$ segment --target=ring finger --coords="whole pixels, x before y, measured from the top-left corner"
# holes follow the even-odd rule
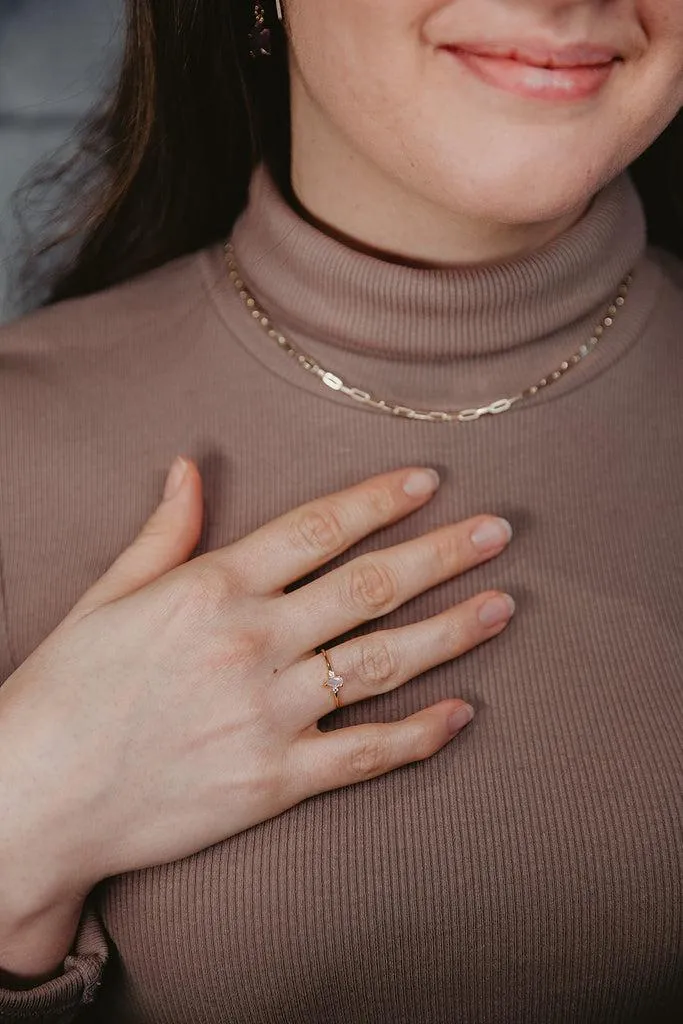
[[[319,654],[292,666],[279,679],[277,700],[282,702],[282,715],[297,728],[307,728],[334,709],[336,705],[334,690],[337,686],[340,705],[354,703],[392,690],[438,665],[456,658],[503,631],[514,613],[514,602],[510,596],[490,590],[429,619],[397,629],[379,631],[353,639],[327,651],[336,679],[328,678],[328,670],[323,656]]]

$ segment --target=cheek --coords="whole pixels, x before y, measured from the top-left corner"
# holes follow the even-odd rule
[[[394,133],[399,125],[405,124],[405,111],[415,106],[422,82],[420,72],[424,56],[420,42],[419,19],[434,2],[426,4],[423,0],[319,0],[298,0],[290,9],[290,49],[297,74],[308,95],[327,117],[347,137],[358,141]]]
[[[683,10],[683,0],[636,0],[637,15],[649,38],[653,39],[660,38],[665,39],[674,36],[680,37],[682,32]]]
[[[628,80],[629,86],[618,99],[618,114],[613,121],[614,126],[630,129],[640,151],[648,147],[676,116],[683,105],[683,3],[678,5],[678,16],[675,24],[670,24],[671,33],[657,37],[651,36],[651,50],[644,59],[641,67],[635,66]]]
[[[288,9],[290,47],[296,66],[312,97],[328,105],[343,108],[351,95],[361,106],[382,101],[388,106],[396,92],[400,93],[400,83],[410,76],[409,63],[414,62],[420,47],[420,26],[434,6],[434,0],[311,0],[289,0]],[[363,105],[363,97],[367,97],[368,103]]]
[[[655,77],[668,84],[667,94],[663,101],[679,108],[683,103],[683,0],[638,0],[638,17],[653,50],[652,63]]]

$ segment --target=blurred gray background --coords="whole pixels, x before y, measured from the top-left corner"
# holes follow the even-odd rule
[[[112,79],[120,53],[123,0],[0,0],[0,321],[8,319],[18,312],[16,297],[9,292],[9,283],[19,258],[19,233],[12,207],[12,196],[37,163],[67,142],[77,122],[99,98]]]

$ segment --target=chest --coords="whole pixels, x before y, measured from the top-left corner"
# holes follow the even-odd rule
[[[361,543],[347,558],[482,511],[507,516],[516,530],[512,545],[502,557],[415,600],[388,617],[387,626],[418,620],[491,586],[510,591],[518,602],[511,629],[495,641],[372,702],[342,709],[336,725],[397,718],[443,697],[459,695],[475,704],[479,714],[461,739],[431,760],[354,789],[326,794],[184,862],[113,880],[101,892],[101,911],[126,970],[117,1019],[163,1022],[406,1021],[519,1024],[531,1020],[634,1020],[651,1005],[672,1006],[678,967],[677,805],[675,717],[683,672],[681,498],[671,458],[654,461],[639,449],[635,431],[625,460],[623,438],[589,445],[591,422],[575,433],[543,431],[538,420],[508,431],[502,417],[467,433],[441,432],[369,416],[307,418],[278,403],[258,411],[270,424],[250,438],[222,411],[195,411],[135,446],[141,424],[129,423],[130,436],[76,438],[88,487],[57,485],[41,465],[21,477],[29,516],[12,521],[5,583],[13,648],[27,654],[137,532],[156,502],[165,469],[177,450],[197,458],[207,489],[203,550],[227,544],[294,505],[394,466],[421,464],[437,467],[444,481],[438,497],[420,513]]]

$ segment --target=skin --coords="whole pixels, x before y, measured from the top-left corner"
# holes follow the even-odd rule
[[[136,541],[86,594],[57,629],[0,689],[0,817],[14,825],[0,836],[0,965],[17,980],[43,978],[55,970],[71,947],[85,896],[102,878],[184,857],[278,814],[314,793],[365,780],[436,752],[467,724],[473,711],[460,700],[447,700],[394,724],[364,725],[321,734],[316,722],[334,707],[321,682],[327,675],[315,648],[362,623],[381,617],[420,592],[502,553],[511,537],[506,523],[485,515],[352,561],[289,595],[282,592],[368,534],[422,507],[439,485],[434,471],[396,471],[293,511],[228,548],[185,562],[201,536],[202,490],[197,466],[182,459],[171,472],[170,492]],[[344,678],[344,701],[349,704],[392,689],[432,666],[451,659],[502,632],[514,611],[501,593],[486,592],[423,623],[352,640],[335,648],[334,665]],[[498,615],[481,617],[493,600]]]
[[[293,104],[293,185],[298,198],[314,218],[367,247],[430,264],[487,263],[524,254],[554,238],[580,217],[594,195],[650,145],[683,105],[683,0],[344,0],[288,0],[285,7],[289,38]],[[482,83],[441,47],[446,43],[479,40],[529,39],[540,36],[561,44],[582,41],[615,47],[624,58],[598,96],[570,103],[515,96]]]
[[[104,877],[181,858],[281,812],[314,793],[371,778],[435,753],[464,727],[472,713],[455,697],[401,721],[320,733],[316,724],[332,707],[317,646],[408,601],[417,594],[504,552],[510,531],[488,514],[349,562],[288,595],[285,589],[377,529],[422,507],[437,487],[433,477],[400,470],[292,512],[231,547],[187,562],[200,534],[203,508],[200,477],[194,464],[181,460],[172,471],[166,497],[143,531],[52,634],[0,689],[0,818],[14,826],[0,837],[0,966],[18,987],[56,973],[72,944],[86,894]],[[579,218],[594,194],[647,147],[683,101],[683,0],[344,0],[291,0],[286,4],[293,85],[293,186],[310,215],[357,245],[432,264],[501,260],[534,250]],[[624,61],[598,98],[566,106],[503,94],[466,75],[440,43],[542,32],[563,41],[611,42],[623,51]],[[345,677],[345,703],[381,694],[501,633],[514,610],[501,594],[489,591],[426,622],[358,638],[334,649],[334,668]],[[478,530],[498,527],[498,540],[478,543]],[[481,616],[497,600],[498,619]]]

